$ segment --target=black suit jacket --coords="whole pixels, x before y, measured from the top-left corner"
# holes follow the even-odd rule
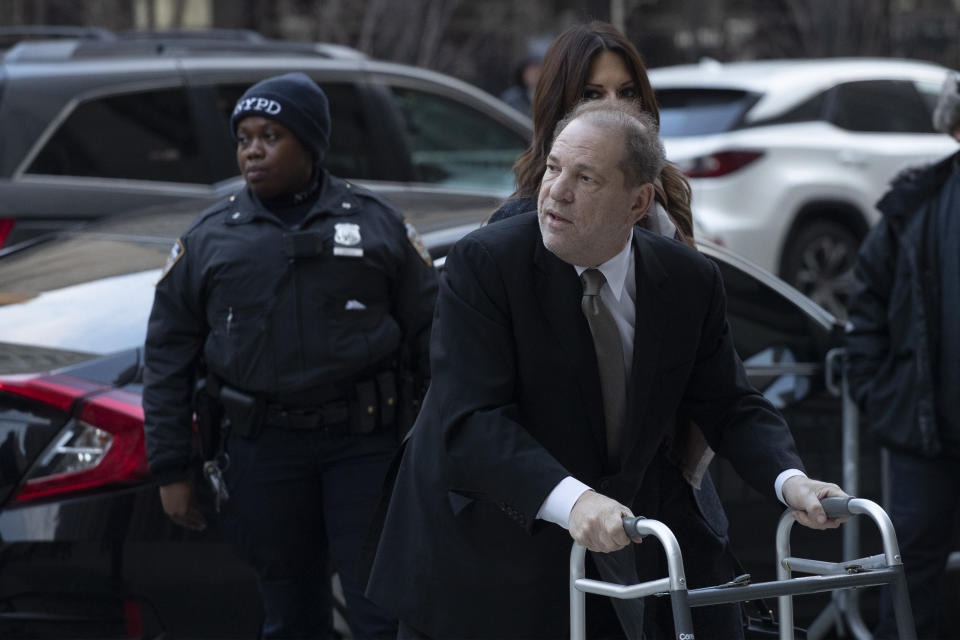
[[[738,471],[757,489],[772,496],[775,478],[784,468],[802,468],[790,432],[779,414],[749,384],[733,346],[725,316],[725,298],[718,267],[681,243],[636,230],[633,242],[636,260],[636,330],[624,445],[618,472],[606,461],[602,402],[596,358],[588,325],[580,310],[581,283],[574,269],[544,248],[535,214],[526,214],[480,229],[458,242],[447,257],[433,328],[431,347],[432,383],[402,459],[368,587],[369,596],[421,631],[435,638],[562,636],[568,625],[567,576],[571,537],[562,527],[534,518],[546,496],[568,474],[625,504],[632,505],[669,426],[679,413],[697,422],[715,451],[731,459]]]

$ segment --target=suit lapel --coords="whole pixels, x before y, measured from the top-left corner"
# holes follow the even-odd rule
[[[670,309],[666,286],[668,274],[650,246],[644,232],[636,231],[633,239],[635,263],[636,293],[635,328],[631,379],[628,386],[627,415],[621,461],[634,454],[634,450],[638,443],[644,444],[643,459],[638,468],[644,468],[655,451],[662,431],[662,425],[645,424],[645,419],[660,368],[661,352],[666,320]]]
[[[547,250],[538,236],[534,259],[537,268],[535,275],[537,301],[545,318],[554,342],[566,353],[572,374],[576,379],[580,392],[581,405],[584,409],[584,416],[596,446],[597,454],[603,456],[606,449],[604,430],[602,398],[600,387],[598,366],[589,327],[581,311],[582,286],[574,268],[561,260]],[[544,340],[540,343],[549,345],[551,340]]]

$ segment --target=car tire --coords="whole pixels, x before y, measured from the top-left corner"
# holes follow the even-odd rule
[[[806,224],[794,233],[784,252],[781,273],[783,279],[836,316],[841,321],[846,319],[846,309],[853,277],[853,268],[856,262],[860,239],[847,227],[832,221],[819,220]]]

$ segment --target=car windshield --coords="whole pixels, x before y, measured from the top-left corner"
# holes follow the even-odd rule
[[[721,89],[661,89],[656,91],[660,114],[660,125],[661,135],[665,137],[693,136],[718,133],[733,129],[739,122],[744,112],[754,103],[755,99],[753,95],[745,91]]]

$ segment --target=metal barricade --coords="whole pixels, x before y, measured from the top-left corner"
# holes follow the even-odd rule
[[[859,473],[860,467],[860,419],[859,410],[851,395],[846,375],[845,349],[835,347],[826,354],[825,379],[827,390],[842,399],[842,487],[848,494],[857,495],[860,491]],[[812,621],[807,630],[807,640],[819,640],[827,635],[832,628],[836,628],[843,636],[844,625],[856,640],[872,640],[872,633],[863,620],[858,591],[834,591],[830,604]],[[860,524],[854,519],[843,528],[843,558],[845,562],[856,558],[860,552]],[[881,449],[881,503],[885,511],[889,509],[889,476],[888,453],[886,449]],[[947,571],[960,570],[960,551],[953,551],[945,562]]]

